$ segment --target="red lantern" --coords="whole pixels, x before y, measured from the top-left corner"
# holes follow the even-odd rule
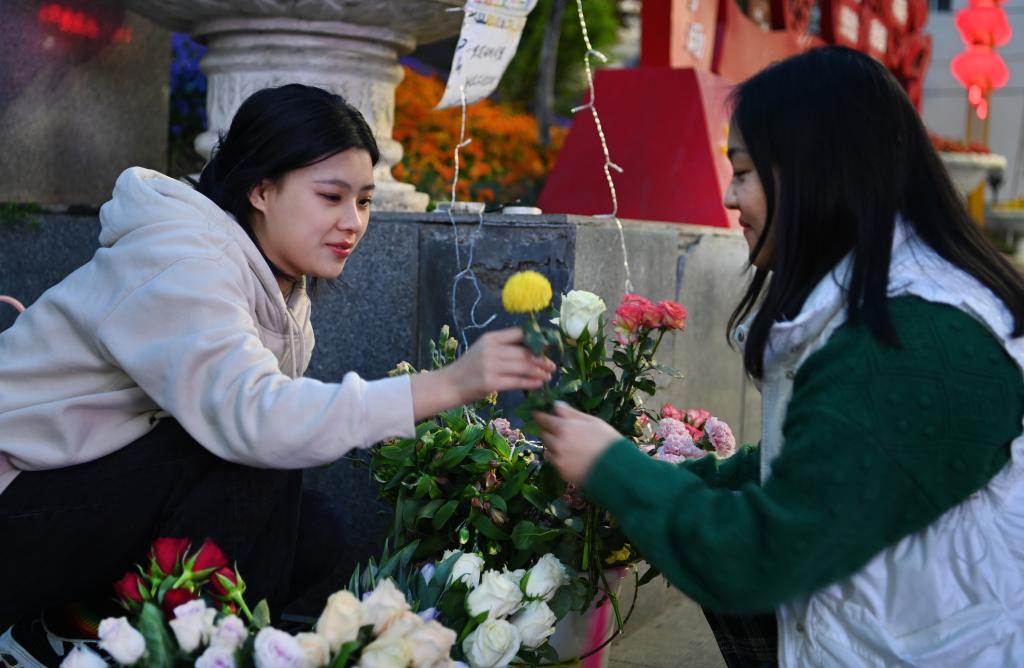
[[[956,25],[964,42],[969,46],[976,44],[991,46],[1003,46],[1011,40],[1012,30],[1005,11],[1001,8],[996,6],[982,6],[980,7],[971,7],[961,10],[956,17]]]
[[[951,63],[951,72],[964,87],[969,89],[973,86],[977,86],[984,92],[1004,87],[1009,81],[1009,71],[1003,59],[990,48],[982,46],[969,46],[966,51],[954,57]]]

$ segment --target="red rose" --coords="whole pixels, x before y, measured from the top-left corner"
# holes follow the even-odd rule
[[[687,431],[691,436],[695,442],[699,441],[703,434],[702,430],[688,423],[684,422],[683,425]]]
[[[654,305],[648,302],[647,304],[642,305],[643,311],[642,324],[645,328],[652,329],[656,329],[662,326],[663,318],[663,313],[660,307]]]
[[[166,614],[172,615],[175,608],[198,598],[195,594],[183,588],[170,589],[166,592],[162,603],[162,607]]]
[[[672,418],[680,421],[684,421],[684,412],[669,403],[663,405],[661,412],[661,418]]]
[[[226,556],[211,538],[207,538],[200,548],[195,557],[195,563],[193,564],[192,571],[198,573],[202,571],[215,570],[227,566],[228,560]]]
[[[687,311],[681,304],[667,300],[659,302],[658,307],[661,311],[662,315],[662,326],[667,329],[676,329],[681,330],[685,329],[685,321],[687,317]]]
[[[639,329],[643,321],[644,313],[644,308],[640,303],[631,302],[622,304],[616,309],[613,321],[613,327],[629,332]]]
[[[698,428],[703,428],[706,420],[712,416],[709,411],[702,409],[690,408],[685,411],[685,417],[684,421]]]
[[[652,304],[649,300],[639,295],[631,293],[628,293],[623,296],[619,306],[629,303],[638,304],[641,306],[651,306]]]
[[[177,565],[180,564],[189,546],[189,540],[186,538],[157,538],[154,542],[151,549],[151,557],[155,559],[158,566],[162,573],[166,575],[174,573]]]
[[[114,583],[113,587],[118,597],[126,601],[141,603],[143,599],[141,591],[144,587],[141,578],[138,573],[129,570],[121,579]]]
[[[218,576],[222,576],[230,581],[231,585],[237,588],[237,576],[233,570],[226,566],[219,569],[212,574],[210,578],[210,585],[213,592],[217,595],[223,597],[228,597],[230,594],[229,588],[224,584]]]

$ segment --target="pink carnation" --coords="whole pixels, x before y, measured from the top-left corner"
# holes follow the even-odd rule
[[[492,425],[495,431],[511,443],[515,443],[522,439],[522,433],[520,430],[512,428],[510,422],[505,418],[496,418],[492,421]]]
[[[670,435],[659,449],[659,454],[667,454],[681,456],[687,459],[704,457],[707,453],[703,449],[697,446],[689,435]]]
[[[717,455],[721,458],[725,458],[730,456],[736,452],[736,443],[735,438],[729,426],[725,422],[713,417],[709,417],[704,426],[705,432]]]
[[[680,455],[676,455],[668,453],[663,453],[659,451],[659,452],[654,455],[654,459],[672,464],[678,464],[686,460],[687,458]]]
[[[689,435],[685,424],[677,419],[669,418],[664,418],[659,421],[655,431],[655,436],[657,440],[662,441],[672,435],[678,435],[682,436]]]
[[[685,415],[681,419],[697,428],[703,427],[708,418],[712,417],[709,411],[703,409],[691,408],[685,411]]]

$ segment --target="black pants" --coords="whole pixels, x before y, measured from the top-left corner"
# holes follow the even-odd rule
[[[9,622],[68,601],[113,597],[112,583],[137,563],[143,563],[154,537],[190,537],[194,548],[209,536],[235,561],[248,586],[245,599],[253,604],[266,597],[276,619],[288,602],[329,574],[344,549],[336,515],[323,498],[302,491],[302,472],[258,469],[222,461],[201,446],[173,420],[164,420],[151,432],[113,454],[88,463],[60,469],[20,473],[0,497],[0,621]]]

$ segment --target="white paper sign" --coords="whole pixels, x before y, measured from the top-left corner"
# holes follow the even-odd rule
[[[460,88],[464,86],[466,104],[486,98],[495,90],[504,72],[515,53],[528,15],[538,0],[468,0],[465,7],[465,15],[445,92],[436,109],[442,109],[461,105]]]

